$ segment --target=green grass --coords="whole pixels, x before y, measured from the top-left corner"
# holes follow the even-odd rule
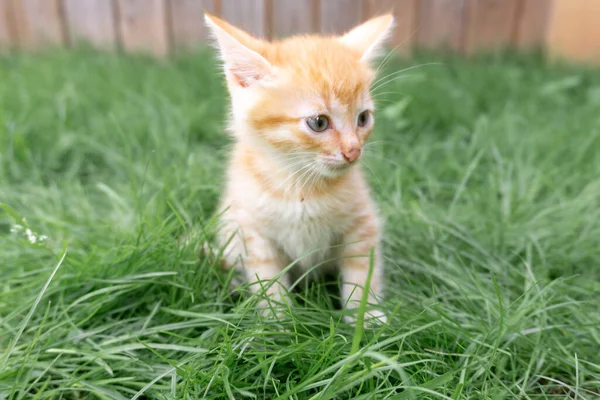
[[[256,311],[257,298],[228,289],[232,276],[197,254],[196,245],[214,232],[213,214],[221,189],[229,140],[223,132],[227,98],[213,60],[205,52],[162,63],[139,57],[111,56],[83,50],[36,55],[11,55],[0,58],[0,201],[6,205],[0,217],[0,399],[102,398],[406,399],[599,398],[600,389],[600,70],[562,65],[548,66],[537,56],[480,57],[469,61],[453,57],[420,56],[411,61],[393,60],[385,72],[436,60],[443,64],[414,69],[380,89],[377,129],[364,164],[386,223],[385,240],[388,326],[362,332],[342,322],[336,292],[326,290],[324,282],[305,286],[294,295],[294,305],[279,322],[262,318]],[[194,233],[192,245],[180,245],[180,237]]]

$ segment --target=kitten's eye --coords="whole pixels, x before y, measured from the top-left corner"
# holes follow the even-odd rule
[[[369,121],[370,117],[370,113],[368,110],[364,110],[366,111],[361,112],[358,117],[357,123],[359,127],[363,127],[367,125]]]
[[[306,122],[310,129],[316,132],[322,132],[326,130],[329,126],[329,118],[323,115],[318,115],[318,116],[307,118]]]

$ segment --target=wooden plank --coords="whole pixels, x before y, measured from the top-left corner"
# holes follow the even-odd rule
[[[467,19],[465,39],[465,49],[467,53],[472,53],[479,50],[487,50],[497,48],[506,47],[511,43],[513,34],[516,30],[516,17],[518,9],[518,5],[517,0],[467,0]]]
[[[9,0],[11,3],[14,22],[15,32],[19,46],[28,49],[37,49],[49,45],[59,45],[65,43],[65,33],[62,19],[61,4],[59,0]]]
[[[160,57],[166,55],[169,50],[168,24],[166,5],[164,0],[116,0],[118,19],[118,27],[121,44],[124,50],[135,52],[147,52]]]
[[[600,24],[598,20],[600,16],[600,1],[594,0],[555,0],[550,23],[547,43],[550,54],[554,57],[566,57],[578,61],[591,61],[600,62]]]
[[[116,45],[116,30],[114,18],[115,12],[112,1],[102,0],[64,0],[63,4],[70,42],[73,43],[83,40],[101,48],[114,48]]]
[[[526,48],[535,48],[543,46],[546,38],[553,5],[553,0],[521,0],[521,7],[520,14],[517,18],[517,28],[514,39],[514,43],[517,47]]]
[[[9,0],[0,0],[0,49],[11,48],[14,44],[13,40],[14,34],[13,36],[14,29],[11,23],[12,19],[12,10],[9,3]]]
[[[174,45],[181,48],[192,48],[206,42],[209,34],[204,22],[204,11],[216,13],[215,0],[199,0],[195,1],[185,0],[170,0],[171,29],[171,35]]]
[[[464,5],[462,1],[452,0],[421,0],[419,3],[419,8],[417,12],[417,28],[416,42],[421,46],[425,48],[435,48],[448,47],[455,50],[462,50],[463,37]]]
[[[318,32],[319,27],[319,4],[318,0],[275,0],[273,3],[272,26],[272,33],[273,37],[279,37]]]
[[[416,38],[416,24],[418,0],[366,0],[365,5],[365,12],[364,19],[390,12],[394,14],[396,26],[393,32],[390,44],[395,47],[400,51],[405,51],[410,49],[412,44]]]
[[[230,23],[238,27],[255,36],[265,38],[269,37],[269,31],[267,15],[268,11],[266,0],[221,0],[221,17]]]
[[[364,6],[362,0],[321,0],[320,15],[320,27],[321,33],[328,34],[340,34],[348,31],[357,25],[362,21],[362,11]]]

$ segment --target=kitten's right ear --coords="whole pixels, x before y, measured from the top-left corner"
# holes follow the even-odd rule
[[[382,45],[390,35],[394,27],[394,18],[392,14],[385,14],[371,19],[354,28],[342,36],[340,40],[343,44],[357,51],[361,54],[361,60],[366,61],[371,61],[381,50]]]
[[[260,40],[253,37],[243,31],[212,15],[205,13],[205,22],[214,37],[221,56],[228,79],[235,78],[233,81],[243,87],[247,87],[251,84],[269,77],[271,74],[271,66],[267,60],[259,53],[266,44]]]

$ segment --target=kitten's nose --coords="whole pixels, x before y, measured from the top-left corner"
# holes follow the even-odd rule
[[[350,163],[351,163],[358,159],[361,154],[361,149],[358,147],[352,147],[346,151],[343,151],[342,153],[345,159]]]

